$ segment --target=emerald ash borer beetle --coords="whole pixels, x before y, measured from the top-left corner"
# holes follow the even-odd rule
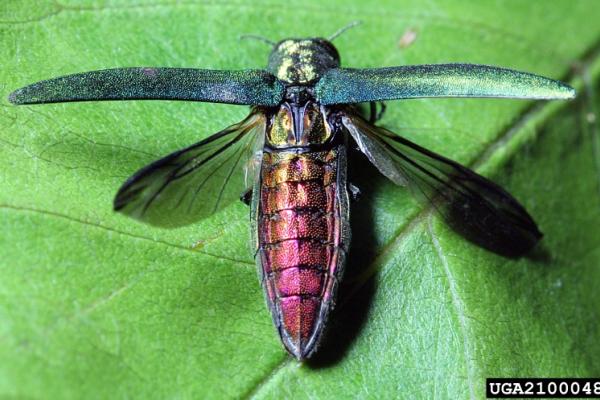
[[[13,104],[114,100],[178,100],[250,105],[250,113],[245,119],[184,149],[175,152],[140,169],[121,186],[114,200],[115,210],[149,224],[166,227],[175,227],[193,223],[218,211],[241,197],[251,208],[252,249],[260,274],[260,278],[276,328],[287,351],[300,360],[310,358],[317,349],[336,298],[350,244],[349,201],[356,191],[347,178],[347,152],[356,146],[383,175],[397,185],[411,187],[426,201],[431,202],[447,221],[462,220],[470,235],[490,249],[511,256],[518,256],[530,250],[542,236],[536,224],[521,204],[496,184],[457,163],[423,148],[375,124],[374,112],[369,119],[358,107],[358,103],[371,103],[391,100],[434,97],[482,97],[536,99],[569,99],[575,96],[574,89],[560,82],[529,73],[485,65],[463,64],[416,65],[362,69],[341,67],[339,54],[331,38],[287,39],[273,44],[266,69],[216,70],[185,68],[118,68],[79,73],[38,82],[17,90],[8,97]]]

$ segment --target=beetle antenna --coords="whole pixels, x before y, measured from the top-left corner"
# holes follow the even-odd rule
[[[249,34],[243,34],[245,35],[240,35],[239,38],[240,40],[247,39],[251,39],[260,41],[268,44],[275,47],[276,43],[264,37],[259,35]]]
[[[328,38],[329,41],[332,41],[339,36],[348,30],[361,24],[362,24],[362,21],[358,20],[354,21],[343,27],[337,31]]]

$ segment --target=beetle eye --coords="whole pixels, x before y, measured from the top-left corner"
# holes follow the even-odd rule
[[[337,64],[339,64],[340,58],[339,53],[336,48],[329,40],[322,38],[320,38],[315,39],[315,40],[326,53],[330,56],[332,60],[335,60]]]

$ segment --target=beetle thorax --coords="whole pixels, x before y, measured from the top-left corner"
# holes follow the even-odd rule
[[[266,143],[274,148],[283,148],[316,146],[321,145],[329,141],[332,136],[332,132],[326,121],[326,116],[324,108],[311,100],[302,105],[283,103],[271,117],[267,128]]]
[[[333,45],[325,39],[319,38],[314,39],[287,39],[278,43],[270,55],[267,69],[279,79],[285,83],[294,84],[306,84],[314,82],[319,79],[322,74],[329,69],[338,67],[340,65],[339,54]]]

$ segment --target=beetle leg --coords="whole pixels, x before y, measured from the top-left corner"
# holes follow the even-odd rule
[[[379,103],[381,108],[379,112],[376,117],[376,121],[380,120],[383,116],[386,110],[386,105],[384,102],[380,101]]]
[[[355,202],[359,200],[361,196],[361,192],[359,188],[351,183],[348,183],[348,189],[350,197],[353,202]]]
[[[373,124],[381,119],[386,109],[386,106],[384,102],[381,101],[377,102],[373,101],[369,103],[370,111],[369,122]],[[379,103],[380,107],[379,113],[377,110],[377,103]]]
[[[250,188],[243,192],[240,196],[240,200],[247,205],[251,205],[250,204],[252,197],[252,192],[253,192],[252,188]]]
[[[375,122],[377,117],[376,102],[370,102],[369,104],[370,110],[369,121],[370,123],[374,123]]]

